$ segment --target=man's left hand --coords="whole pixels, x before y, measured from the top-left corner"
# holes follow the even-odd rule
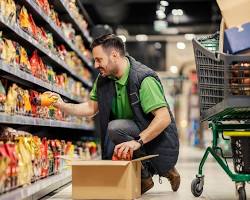
[[[141,147],[140,143],[136,142],[138,141],[133,140],[132,141],[124,142],[120,144],[116,145],[114,151],[118,157],[118,158],[122,158],[126,159],[128,151],[129,152],[132,159],[133,153],[134,151],[139,149]]]

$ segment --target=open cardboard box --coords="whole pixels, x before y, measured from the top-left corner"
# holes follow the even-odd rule
[[[250,22],[250,10],[249,12],[250,6],[250,1],[248,0],[217,0],[218,5],[220,9],[225,22],[227,28],[239,27],[243,24]]]
[[[72,166],[72,198],[75,199],[117,199],[135,199],[141,197],[141,161],[149,159],[159,155],[151,155],[128,161],[97,160],[90,161],[76,160],[73,159],[71,164]]]
[[[250,41],[249,37],[250,31],[250,14],[249,10],[250,6],[250,0],[216,0],[219,6],[223,17],[221,22],[220,29],[220,35],[219,52],[222,52],[234,54],[239,54],[250,55]]]
[[[220,29],[219,44],[219,52],[222,53],[224,52],[224,48],[223,50],[224,46],[224,32],[226,28],[225,21],[223,17],[220,24]]]

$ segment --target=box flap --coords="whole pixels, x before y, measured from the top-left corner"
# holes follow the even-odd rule
[[[249,10],[250,6],[250,1],[248,0],[217,0],[218,5],[221,11],[222,15],[225,20],[225,21],[227,28],[238,27],[245,23],[250,22],[250,14]]]
[[[145,160],[159,156],[160,155],[150,155],[142,157],[132,160],[132,162],[142,161]]]
[[[104,160],[100,160],[84,161],[74,161],[76,160],[72,161],[72,166],[126,166],[131,162],[129,161],[120,161]]]
[[[224,37],[225,25],[225,21],[223,17],[220,24],[220,29],[219,44],[219,52],[223,53],[224,41]]]
[[[60,155],[56,157],[59,158],[63,159],[67,161],[80,160],[84,160],[79,158],[80,157],[74,157],[66,155]]]

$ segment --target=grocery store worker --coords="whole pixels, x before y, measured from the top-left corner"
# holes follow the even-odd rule
[[[121,39],[114,34],[110,34],[99,37],[92,42],[92,50],[94,61],[94,66],[100,73],[94,83],[90,96],[90,100],[84,103],[78,104],[65,103],[60,97],[55,106],[69,114],[81,116],[91,116],[95,114],[99,111],[100,123],[102,134],[101,138],[102,142],[102,153],[103,159],[110,159],[114,150],[119,156],[126,157],[127,152],[134,152],[134,157],[157,154],[160,155],[147,162],[143,162],[142,179],[142,194],[153,187],[153,183],[152,176],[156,174],[165,177],[169,180],[173,191],[177,191],[180,184],[180,176],[175,167],[178,158],[179,150],[179,143],[175,121],[165,98],[162,85],[157,75],[153,70],[132,58],[126,55],[125,45]],[[109,140],[117,146],[109,152],[110,147],[107,142]],[[58,95],[54,93],[50,95]]]

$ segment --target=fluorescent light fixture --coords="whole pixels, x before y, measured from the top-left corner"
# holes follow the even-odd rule
[[[148,36],[143,34],[138,34],[140,35],[136,35],[136,40],[139,41],[147,41],[148,40]]]
[[[175,74],[179,71],[178,70],[177,66],[173,65],[174,66],[170,66],[170,72]]]
[[[165,7],[169,5],[170,4],[166,1],[162,0],[161,2],[160,0],[160,5],[164,6]]]
[[[176,47],[177,45],[177,48],[182,50],[186,48],[186,46],[184,42],[177,42]]]
[[[126,39],[125,35],[118,35],[118,37],[120,37],[124,43],[125,43],[127,39]]]
[[[184,36],[186,40],[191,40],[196,36],[193,34],[185,34]]]

